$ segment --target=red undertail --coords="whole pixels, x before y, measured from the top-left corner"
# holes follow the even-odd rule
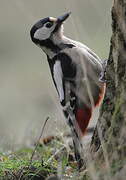
[[[91,109],[87,107],[85,105],[83,109],[78,109],[76,115],[76,119],[79,127],[82,134],[83,136],[85,132],[91,118],[92,114],[92,109]]]
[[[90,120],[92,116],[93,107],[92,109],[91,107],[89,108],[88,106],[84,105],[83,108],[77,110],[76,115],[76,119],[81,132],[82,136],[84,135],[88,126]],[[101,88],[99,95],[96,102],[95,101],[95,106],[94,108],[98,106],[100,106],[101,103],[103,99],[105,92],[105,83]]]

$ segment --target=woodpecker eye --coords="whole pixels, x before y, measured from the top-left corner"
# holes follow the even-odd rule
[[[53,23],[54,22],[49,22],[47,23],[46,24],[47,29],[48,28],[52,27]]]

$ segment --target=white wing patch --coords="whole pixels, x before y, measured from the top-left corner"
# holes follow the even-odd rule
[[[56,84],[60,99],[61,103],[64,99],[64,95],[63,84],[63,80],[62,82],[63,75],[60,61],[56,61],[56,63],[54,65],[54,70],[53,68],[54,75],[54,79]]]

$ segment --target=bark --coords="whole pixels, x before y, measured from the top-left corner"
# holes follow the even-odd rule
[[[114,177],[120,180],[126,177],[122,177],[118,178],[118,172],[123,170],[126,166],[126,0],[114,0],[112,11],[112,29],[113,33],[112,34],[109,58],[106,75],[107,81],[107,88],[106,93],[101,110],[100,117],[97,124],[97,127],[94,134],[91,145],[91,151],[95,160],[101,160],[101,162],[105,161],[109,165],[111,173],[115,176]],[[125,171],[126,173],[126,168]]]

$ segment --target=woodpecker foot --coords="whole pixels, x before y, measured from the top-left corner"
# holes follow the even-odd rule
[[[106,83],[106,69],[108,60],[104,60],[104,62],[102,64],[103,69],[101,73],[100,72],[100,76],[99,81],[103,83]]]
[[[99,81],[103,83],[106,83],[106,76],[105,78],[106,70],[105,72],[101,72],[100,76]]]

